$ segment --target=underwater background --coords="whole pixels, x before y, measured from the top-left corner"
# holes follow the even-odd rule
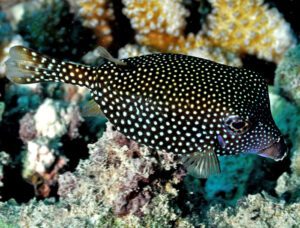
[[[296,1],[262,0],[101,0],[0,0],[0,228],[5,227],[300,227],[300,47],[299,43],[300,27],[299,8]],[[210,176],[207,180],[194,178],[188,175],[173,154],[162,151],[153,151],[130,140],[116,130],[103,117],[84,117],[82,109],[91,96],[86,88],[60,83],[45,83],[25,85],[12,84],[5,76],[5,64],[9,48],[16,45],[22,45],[56,58],[98,66],[100,61],[95,50],[99,45],[107,48],[114,57],[125,58],[158,52],[182,53],[212,60],[227,65],[246,68],[257,72],[264,76],[268,83],[273,117],[290,148],[288,157],[279,162],[253,155],[244,155],[220,157],[221,174]]]

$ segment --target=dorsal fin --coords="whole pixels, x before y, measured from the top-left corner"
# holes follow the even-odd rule
[[[100,57],[102,57],[116,64],[117,65],[125,66],[126,64],[126,62],[124,62],[118,59],[113,57],[104,47],[100,46],[96,48],[96,53],[98,53]]]
[[[194,153],[189,156],[183,157],[183,164],[185,167],[188,173],[189,174],[197,178],[202,178],[207,179],[210,175],[220,173],[220,168],[219,161],[217,157],[217,156],[213,150],[208,150],[210,151],[198,152]]]

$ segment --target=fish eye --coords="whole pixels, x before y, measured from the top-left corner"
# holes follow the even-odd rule
[[[230,116],[226,118],[224,122],[226,127],[231,133],[236,134],[243,134],[247,132],[249,130],[250,126],[250,122],[238,116]]]

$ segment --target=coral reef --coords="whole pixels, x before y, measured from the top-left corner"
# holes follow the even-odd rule
[[[289,25],[283,18],[276,8],[270,8],[264,4],[262,0],[245,1],[241,0],[237,1],[227,0],[209,0],[213,8],[212,14],[208,16],[207,26],[205,30],[205,34],[211,43],[215,45],[240,54],[252,54],[264,59],[278,62],[284,53],[291,45],[295,44],[295,38],[294,38]]]
[[[91,227],[97,226],[130,227],[171,227],[171,224],[186,225],[186,227],[193,227],[188,221],[182,218],[179,221],[176,214],[181,212],[171,207],[172,199],[177,196],[177,192],[175,188],[176,184],[181,181],[183,176],[179,170],[175,169],[176,165],[173,157],[163,152],[159,152],[156,157],[152,156],[150,151],[145,147],[141,147],[134,142],[127,139],[121,134],[113,130],[111,125],[108,125],[107,129],[102,138],[98,142],[89,145],[90,151],[90,156],[88,160],[81,161],[74,173],[67,172],[59,176],[59,188],[58,193],[61,201],[57,204],[50,200],[40,201],[33,200],[27,205],[17,205],[12,202],[0,203],[0,218],[9,223],[15,222],[21,226],[26,226],[35,227],[42,223],[50,226],[55,220],[57,226],[62,227],[66,225],[74,227],[80,227],[84,226]],[[8,215],[15,212],[14,221]],[[7,217],[3,218],[1,213],[7,214]]]
[[[23,156],[23,170],[22,174],[25,179],[34,186],[36,195],[45,197],[49,196],[51,190],[51,186],[55,186],[57,182],[57,175],[59,170],[67,163],[67,159],[59,152],[60,143],[56,142],[64,135],[68,135],[71,140],[79,136],[78,131],[82,118],[77,107],[71,105],[65,107],[62,103],[47,99],[40,105],[35,114],[27,113],[20,121],[20,127],[19,131],[20,137],[27,146]]]
[[[89,146],[90,150],[90,160],[79,164],[77,168],[79,173],[87,175],[93,179],[88,181],[99,182],[97,192],[101,201],[112,208],[113,213],[120,216],[129,214],[142,215],[143,206],[149,203],[154,196],[157,188],[164,189],[161,185],[162,180],[154,180],[155,172],[164,172],[158,165],[158,160],[153,157],[147,148],[138,146],[138,144],[125,138],[123,135],[112,130],[112,126],[108,125],[106,132],[98,142]],[[77,183],[80,179],[76,181],[76,176],[73,178],[69,172],[65,178],[63,174],[62,180],[67,180],[67,186],[61,180],[58,194],[66,198],[65,192],[71,192],[65,189],[69,187],[74,188],[74,182],[76,186],[83,186],[83,184]],[[168,156],[169,160],[165,161],[164,165],[169,171],[171,163],[172,167],[177,166],[172,157]],[[168,175],[165,176],[164,182],[167,181],[171,184],[175,182],[176,176]],[[71,176],[71,181],[69,180]]]
[[[296,227],[300,224],[299,215],[300,204],[296,203],[291,205],[285,204],[276,200],[271,197],[265,196],[265,197],[260,194],[256,195],[250,195],[242,201],[239,204],[236,208],[230,208],[223,210],[218,207],[214,207],[210,209],[209,214],[209,226],[218,227],[284,227]]]
[[[24,40],[28,42],[30,47],[49,55],[60,58],[62,57],[67,59],[78,60],[88,51],[96,45],[93,33],[88,29],[84,28],[79,20],[70,12],[70,8],[66,1],[54,0],[43,0],[33,5],[28,5],[25,9],[22,19],[18,25],[18,32],[23,36]]]
[[[142,45],[148,46],[160,51],[166,51],[186,53],[194,49],[199,49],[197,56],[207,57],[212,60],[218,59],[213,49],[218,53],[218,49],[225,49],[220,52],[231,52],[237,55],[250,54],[255,55],[266,60],[278,62],[281,58],[284,52],[290,47],[295,44],[295,38],[288,23],[284,21],[282,15],[274,8],[270,8],[260,0],[250,1],[213,0],[209,1],[213,8],[212,13],[208,15],[202,30],[194,34],[190,33],[186,36],[184,32],[186,25],[185,19],[188,15],[187,11],[183,6],[181,1],[147,1],[123,0],[125,6],[124,11],[125,15],[130,19],[132,27],[136,30],[136,41]],[[241,63],[237,60],[237,65]]]
[[[184,52],[197,44],[199,47],[202,43],[198,36],[191,34],[185,37],[183,33],[186,24],[185,19],[188,15],[188,11],[180,4],[182,0],[170,1],[148,1],[126,0],[122,0],[125,7],[123,10],[124,14],[130,19],[132,27],[137,31],[136,39],[140,44],[155,48],[157,50],[161,51]]]
[[[5,103],[4,102],[0,102],[0,123],[2,120],[2,116],[5,110]]]
[[[247,188],[251,178],[253,178],[252,172],[256,169],[256,171],[263,168],[257,164],[260,164],[258,156],[244,155],[240,155],[237,157],[233,157],[229,156],[220,158],[220,161],[222,172],[220,175],[214,175],[208,178],[204,188],[205,194],[205,200],[212,201],[222,203],[226,202],[227,205],[235,205],[240,198],[246,194]]]
[[[276,70],[276,74],[274,84],[275,82],[276,89],[283,95],[294,101],[299,107],[300,105],[300,79],[299,81],[300,75],[300,45],[298,45],[294,48],[292,48],[285,53],[284,57],[280,62]]]
[[[0,11],[0,44],[2,45],[8,42],[12,39],[13,34],[14,34],[11,26],[9,21],[6,18],[6,14]]]
[[[114,20],[114,15],[112,5],[110,1],[106,0],[78,0],[80,1],[69,0],[75,9],[83,20],[83,25],[93,30],[96,37],[99,45],[106,47],[110,46],[113,40],[112,31],[111,27]]]
[[[5,61],[7,52],[6,48],[13,38],[14,33],[13,32],[12,27],[8,20],[7,21],[5,13],[0,11],[0,78],[2,74],[3,76],[4,71],[3,66],[1,66],[4,61]]]
[[[223,64],[238,67],[242,66],[242,62],[240,58],[236,53],[232,52],[229,51],[219,47],[215,47],[208,45],[206,46],[205,46],[189,50],[186,54],[193,56],[207,59],[213,61]]]
[[[8,154],[4,152],[0,152],[0,188],[1,186],[2,188],[3,184],[1,181],[3,178],[3,166],[8,165],[9,161],[9,154]],[[0,198],[1,200],[1,196],[0,194]]]
[[[89,89],[64,84],[54,83],[37,84],[21,86],[12,84],[3,77],[4,68],[0,65],[0,227],[212,227],[297,227],[299,223],[300,181],[300,121],[298,81],[299,72],[299,45],[282,55],[287,49],[295,44],[295,39],[286,16],[281,16],[282,9],[276,9],[276,4],[269,5],[261,0],[243,1],[220,0],[196,1],[185,0],[161,1],[127,0],[110,1],[106,0],[50,0],[28,1],[9,10],[10,6],[19,2],[14,0],[0,6],[8,16],[0,12],[0,62],[4,62],[10,47],[19,43],[55,57],[69,59],[97,66],[103,61],[96,49],[97,44],[108,47],[113,55],[124,58],[165,51],[192,55],[212,60],[223,64],[241,67],[245,62],[245,55],[251,54],[255,58],[273,61],[274,66],[278,65],[276,72],[275,87],[271,86],[269,92],[273,117],[291,149],[289,156],[283,162],[275,162],[252,155],[229,156],[220,158],[222,173],[203,180],[187,176],[174,154],[163,151],[153,151],[127,138],[112,127],[104,118],[82,117],[81,108],[89,98]],[[261,70],[253,65],[252,70]],[[132,33],[134,29],[135,41]]]
[[[142,55],[154,53],[154,51],[152,51],[146,46],[141,46],[137,45],[127,44],[127,45],[119,49],[118,54],[118,58],[122,59],[125,58],[134,57]]]

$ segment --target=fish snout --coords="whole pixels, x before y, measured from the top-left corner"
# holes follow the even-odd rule
[[[284,139],[281,136],[280,138],[268,147],[265,149],[262,150],[257,154],[263,157],[271,158],[275,160],[276,161],[281,161],[287,156],[288,152],[288,148],[286,144]]]

